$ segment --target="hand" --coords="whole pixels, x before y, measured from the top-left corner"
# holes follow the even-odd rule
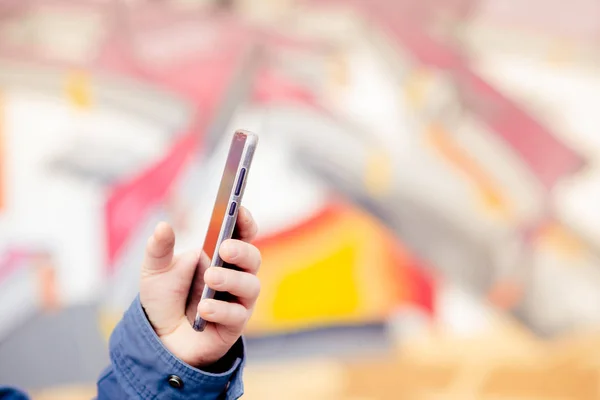
[[[182,361],[197,368],[207,367],[222,358],[239,338],[251,314],[260,290],[260,282],[256,276],[261,262],[260,251],[248,242],[254,238],[257,232],[257,227],[249,211],[242,207],[237,215],[236,236],[241,240],[231,239],[223,242],[218,252],[225,262],[237,266],[239,270],[215,267],[209,268],[210,261],[205,253],[189,252],[177,256],[173,255],[175,240],[174,232],[167,223],[159,223],[148,241],[141,274],[140,295],[141,303],[153,328],[167,349]],[[204,283],[219,292],[227,292],[235,297],[233,302],[208,299],[198,304]],[[198,332],[193,329],[189,321],[193,321],[197,311],[209,323],[203,332]]]

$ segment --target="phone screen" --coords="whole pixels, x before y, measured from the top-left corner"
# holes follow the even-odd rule
[[[228,209],[230,196],[234,186],[237,172],[242,157],[246,139],[246,135],[240,133],[236,133],[233,138],[230,148],[217,196],[214,209],[210,220],[207,234],[205,240],[203,250],[210,260],[213,259],[222,225]]]

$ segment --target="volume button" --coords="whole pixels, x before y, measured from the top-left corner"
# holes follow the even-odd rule
[[[237,185],[235,191],[235,195],[238,196],[240,195],[244,179],[246,172],[246,168],[242,168],[239,175]]]
[[[229,209],[229,215],[232,216],[234,215],[236,208],[236,202],[232,202]]]

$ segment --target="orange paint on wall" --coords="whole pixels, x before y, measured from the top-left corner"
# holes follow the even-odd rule
[[[397,238],[390,233],[387,237],[386,249],[390,260],[390,275],[400,284],[396,287],[396,291],[397,302],[399,305],[406,304],[419,308],[427,314],[431,315],[435,314],[436,276],[428,266],[409,252],[409,250],[400,243]]]
[[[60,306],[56,275],[56,270],[50,255],[43,253],[36,256],[34,260],[38,281],[41,307],[45,310],[49,311],[58,309]]]
[[[570,230],[563,225],[555,221],[549,221],[539,228],[538,239],[541,244],[553,249],[560,254],[573,259],[581,258],[586,254],[587,248],[586,244]]]
[[[477,187],[483,203],[489,210],[497,212],[506,217],[510,216],[512,211],[508,200],[489,174],[485,172],[481,165],[460,148],[451,138],[442,126],[433,123],[429,128],[427,134],[427,138],[437,151],[449,162],[468,177]]]

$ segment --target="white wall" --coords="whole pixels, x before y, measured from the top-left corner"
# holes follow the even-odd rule
[[[75,140],[90,140],[89,157],[97,157],[94,145],[99,143],[131,149],[135,160],[150,163],[164,151],[166,144],[160,128],[111,110],[92,111],[88,114],[73,110],[65,101],[33,92],[11,90],[6,94],[5,126],[7,162],[7,215],[4,235],[13,242],[51,250],[56,257],[57,275],[61,300],[68,303],[92,300],[102,285],[102,274],[105,263],[104,220],[103,208],[106,197],[106,188],[92,180],[49,169],[49,163],[66,150]],[[110,157],[110,153],[97,160],[100,164],[121,161]]]

